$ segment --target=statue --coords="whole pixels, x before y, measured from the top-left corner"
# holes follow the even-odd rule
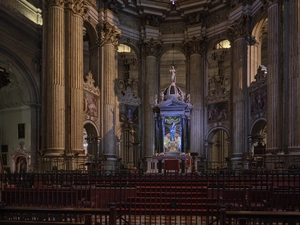
[[[162,91],[160,94],[161,99],[160,100],[162,103],[164,100],[164,93]]]
[[[190,103],[190,94],[187,95],[186,103]]]
[[[172,65],[170,69],[171,77],[171,82],[174,83],[176,82],[176,71],[174,65]]]

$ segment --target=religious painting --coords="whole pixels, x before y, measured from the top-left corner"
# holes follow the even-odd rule
[[[264,88],[262,88],[250,94],[251,110],[251,116],[253,116],[261,113],[266,110],[267,102],[267,92],[266,87]]]
[[[218,102],[220,103],[209,104],[207,109],[208,115],[208,122],[216,122],[223,121],[228,119],[228,102]]]
[[[120,103],[119,106],[119,120],[120,122],[131,123],[138,123],[138,106],[124,104]]]
[[[22,124],[18,124],[18,139],[22,139],[25,138],[25,125],[23,122]]]
[[[94,117],[98,117],[98,98],[97,96],[93,94],[88,92],[84,92],[84,113],[90,116]]]
[[[165,152],[181,152],[182,137],[181,132],[181,120],[180,116],[165,116],[165,120],[164,122],[165,126],[164,145]]]

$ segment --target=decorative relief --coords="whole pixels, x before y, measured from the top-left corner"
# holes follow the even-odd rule
[[[186,28],[186,23],[184,22],[175,22],[173,23],[167,23],[161,24],[160,29],[163,33],[171,33],[176,32],[174,33],[179,33],[183,32]]]
[[[148,41],[144,41],[143,44],[143,51],[146,55],[147,56],[152,56],[150,55],[157,57],[161,54],[162,50],[162,43],[158,41],[154,41],[154,39],[152,38]]]
[[[145,21],[146,25],[152,26],[155,27],[159,27],[160,25],[160,21],[158,17],[159,16],[153,15],[148,15],[145,17]]]
[[[133,105],[139,105],[141,104],[141,100],[138,96],[137,92],[138,82],[135,80],[130,78],[126,80],[119,79],[117,82],[117,87],[119,92],[118,97],[119,102],[124,104]]]
[[[97,29],[99,38],[100,45],[102,46],[106,43],[112,43],[117,49],[118,45],[118,41],[121,35],[121,31],[114,25],[113,25],[108,22],[104,21],[100,21],[97,25]]]
[[[84,90],[89,92],[98,96],[100,96],[100,92],[99,88],[95,86],[95,79],[94,81],[93,76],[91,72],[89,71],[87,75],[85,76],[86,80],[83,84],[83,88]]]
[[[86,77],[86,82],[83,83],[83,87],[84,91],[83,93],[84,103],[84,109],[85,119],[90,119],[94,121],[98,119],[96,118],[99,118],[99,110],[98,112],[99,104],[99,100],[100,92],[99,88],[94,85],[95,82],[92,76],[91,72],[90,71]]]
[[[251,117],[255,118],[259,116],[264,115],[266,114],[267,106],[267,79],[266,74],[267,76],[267,70],[265,66],[261,65],[258,69],[257,73],[255,76],[255,81],[253,81],[250,85],[249,89],[250,95],[250,110]]]

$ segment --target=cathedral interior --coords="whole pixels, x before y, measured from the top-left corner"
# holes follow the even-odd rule
[[[99,169],[114,170],[119,168],[140,169],[149,173],[149,166],[155,157],[167,155],[196,156],[197,162],[196,170],[237,169],[249,169],[272,170],[297,167],[300,161],[299,92],[299,41],[297,37],[300,30],[299,18],[300,1],[252,0],[59,0],[0,0],[0,124],[1,170],[13,173],[24,172],[39,172],[55,170],[76,170]]]

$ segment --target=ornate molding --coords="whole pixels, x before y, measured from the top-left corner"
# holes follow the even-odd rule
[[[98,32],[99,42],[100,45],[102,46],[107,43],[109,43],[113,44],[116,49],[118,46],[118,41],[121,36],[121,31],[114,25],[113,25],[106,21],[100,21],[97,25],[96,27]]]

